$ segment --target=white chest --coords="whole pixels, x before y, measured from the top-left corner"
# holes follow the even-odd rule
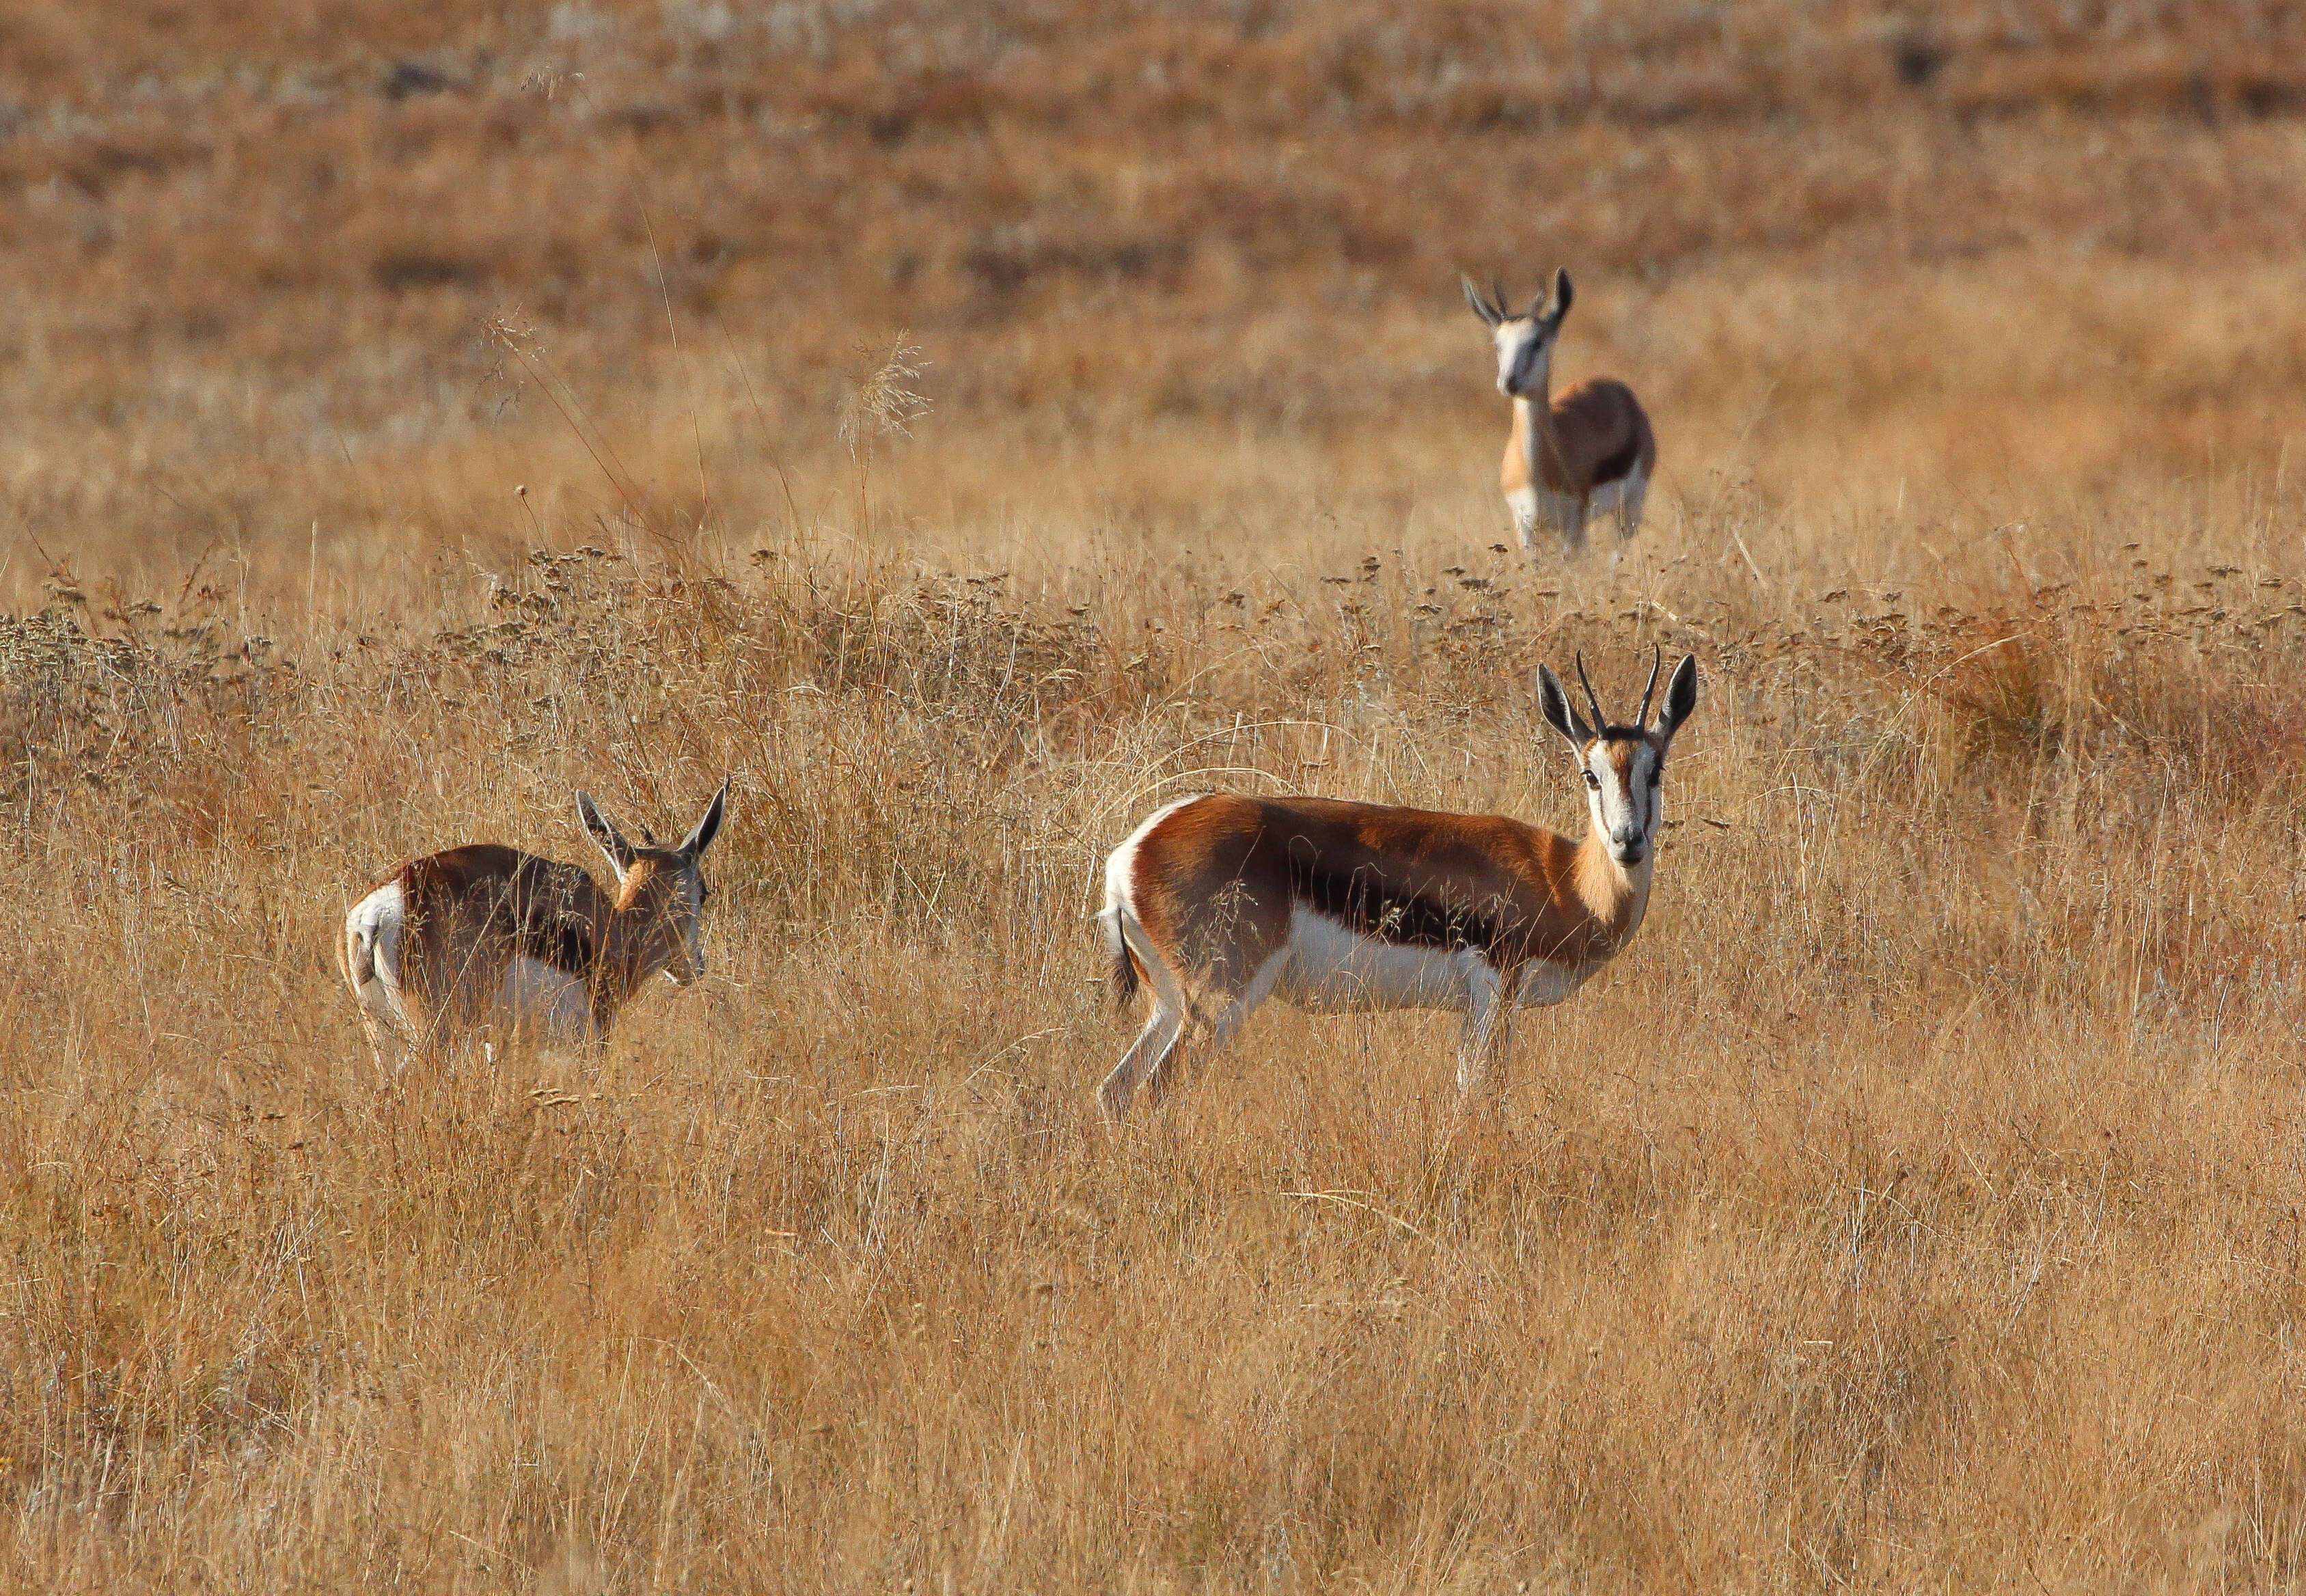
[[[1471,984],[1485,963],[1475,952],[1387,943],[1359,935],[1323,916],[1300,909],[1293,913],[1284,966],[1274,992],[1294,1007],[1320,1012],[1422,1008],[1463,1011],[1467,1005]]]

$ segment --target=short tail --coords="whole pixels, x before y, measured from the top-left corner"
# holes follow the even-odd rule
[[[356,995],[375,979],[373,932],[367,926],[362,926],[355,928],[349,928],[340,945],[341,964],[347,980]]]
[[[1127,1007],[1137,998],[1140,986],[1140,977],[1136,957],[1129,946],[1122,927],[1121,912],[1117,908],[1106,917],[1114,960],[1112,987],[1116,1006]]]

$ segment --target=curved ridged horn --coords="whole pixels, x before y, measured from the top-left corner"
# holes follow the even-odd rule
[[[1581,650],[1576,656],[1576,671],[1593,713],[1593,730],[1597,738],[1606,732],[1608,722],[1584,667]]]
[[[1646,730],[1650,724],[1650,713],[1653,695],[1661,664],[1661,647],[1653,643],[1653,662],[1643,696],[1640,710],[1636,723],[1637,728]]]

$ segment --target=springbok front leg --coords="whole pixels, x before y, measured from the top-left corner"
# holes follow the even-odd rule
[[[1468,1105],[1495,1097],[1501,1073],[1499,1067],[1511,1044],[1513,1006],[1503,977],[1487,960],[1470,953],[1465,956],[1469,964],[1466,1003],[1458,1050],[1457,1081],[1461,1103]]]
[[[1536,556],[1536,533],[1540,517],[1538,494],[1534,489],[1524,488],[1508,494],[1508,501],[1518,546],[1525,556],[1534,559]]]

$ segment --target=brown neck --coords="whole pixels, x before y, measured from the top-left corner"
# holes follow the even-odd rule
[[[645,914],[636,907],[619,905],[608,917],[602,939],[600,956],[590,978],[595,1013],[604,1017],[620,1008],[652,974],[649,928]]]
[[[1650,893],[1655,861],[1654,851],[1646,852],[1643,863],[1629,868],[1619,864],[1609,852],[1605,838],[1599,830],[1590,830],[1577,849],[1570,879],[1580,906],[1592,921],[1596,939],[1611,952],[1631,938],[1642,922]]]

